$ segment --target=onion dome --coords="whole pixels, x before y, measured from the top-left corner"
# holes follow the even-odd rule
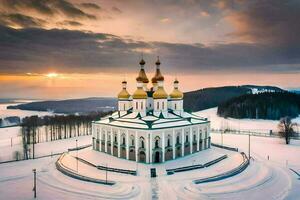
[[[153,99],[164,99],[168,98],[168,94],[166,92],[163,87],[158,87],[157,89],[153,94]]]
[[[175,78],[174,85],[174,89],[170,95],[170,98],[173,99],[182,99],[184,95],[183,94],[178,88],[179,81],[176,79]]]
[[[160,68],[160,64],[161,64],[158,56],[156,63],[155,62],[156,66],[156,71],[154,77],[152,79],[152,83],[157,83],[159,81],[164,81],[164,77],[161,73]]]
[[[148,95],[147,95],[146,91],[144,91],[143,87],[143,83],[141,82],[137,82],[137,88],[135,92],[133,93],[132,98],[135,99],[147,99]]]
[[[137,88],[137,89],[134,93],[132,97],[134,98],[132,99],[147,99],[148,95],[147,97],[147,93],[142,89],[144,88],[139,88],[141,87]]]
[[[123,85],[123,89],[121,91],[118,95],[118,99],[125,99],[126,100],[130,98],[130,95],[126,89],[127,82],[125,81],[123,81],[122,84]]]
[[[149,81],[147,77],[144,69],[145,62],[142,58],[139,64],[141,65],[141,69],[140,69],[138,77],[137,76],[136,81],[145,83],[149,83]]]
[[[141,65],[145,65],[145,62],[143,58],[142,58],[139,64]]]

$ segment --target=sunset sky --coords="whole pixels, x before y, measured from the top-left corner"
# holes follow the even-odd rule
[[[0,98],[32,98],[55,99],[103,96],[116,96],[121,87],[121,81],[125,78],[129,84],[129,91],[133,92],[136,86],[135,79],[139,69],[138,63],[142,53],[146,62],[145,68],[149,79],[154,75],[156,56],[160,56],[162,73],[166,76],[165,87],[170,90],[175,77],[179,78],[181,90],[188,91],[208,87],[227,85],[253,84],[262,85],[273,85],[285,88],[300,88],[300,0],[144,0],[0,0]]]

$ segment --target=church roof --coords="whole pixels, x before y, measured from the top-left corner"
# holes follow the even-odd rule
[[[122,112],[117,111],[110,116],[102,119],[100,121],[96,121],[93,123],[108,125],[117,127],[134,129],[147,130],[156,130],[170,128],[182,127],[199,124],[209,123],[208,118],[203,118],[194,114],[185,112],[183,115],[178,115],[170,111],[166,115],[161,114],[163,113],[155,114],[151,112],[152,111],[148,112],[146,116],[142,117],[136,112],[126,111],[120,111]]]

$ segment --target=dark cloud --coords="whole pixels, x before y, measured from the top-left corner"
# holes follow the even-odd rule
[[[75,21],[65,20],[61,22],[56,23],[58,24],[56,25],[63,26],[81,26],[84,24],[80,24],[82,23]]]
[[[41,27],[45,24],[47,22],[41,19],[35,18],[17,13],[6,14],[2,13],[2,15],[0,12],[0,24],[6,25],[9,26],[17,26],[22,28],[35,27]]]
[[[96,16],[87,13],[76,7],[76,6],[69,2],[65,0],[1,0],[2,3],[6,8],[14,10],[18,10],[23,11],[27,9],[33,10],[39,13],[46,15],[53,15],[57,13],[61,13],[69,17],[77,18],[81,18],[96,19]]]
[[[27,29],[16,29],[0,26],[0,73],[21,73],[28,72],[43,73],[51,68],[64,72],[82,72],[86,73],[101,72],[110,72],[135,71],[138,65],[138,59],[142,50],[144,50],[147,63],[147,67],[154,67],[154,63],[150,63],[150,58],[153,62],[157,54],[161,55],[162,65],[168,72],[200,73],[203,71],[234,71],[238,70],[251,71],[284,72],[300,72],[300,65],[299,48],[278,48],[274,46],[254,44],[227,44],[211,46],[207,46],[200,44],[181,44],[161,42],[147,42],[128,40],[112,35],[107,34],[55,29],[49,30],[29,28]]]
[[[233,10],[228,19],[232,22],[236,29],[236,31],[230,34],[232,36],[258,43],[262,43],[282,45],[288,45],[299,46],[300,42],[300,25],[299,21],[300,17],[300,1],[296,0],[288,0],[284,1],[280,0],[254,0],[244,2],[242,8],[237,10]]]
[[[85,8],[97,9],[99,10],[102,8],[100,6],[94,3],[81,3],[80,5]]]

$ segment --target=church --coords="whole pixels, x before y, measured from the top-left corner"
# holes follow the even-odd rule
[[[117,157],[138,162],[147,163],[159,163],[185,156],[191,154],[210,148],[210,122],[207,118],[203,118],[194,114],[184,111],[183,107],[184,95],[179,89],[179,82],[176,78],[173,83],[173,91],[168,94],[164,88],[164,77],[160,69],[161,62],[158,57],[156,64],[156,71],[154,77],[151,79],[152,87],[148,89],[149,80],[145,71],[145,61],[141,58],[140,65],[140,70],[136,80],[137,87],[134,93],[130,94],[127,90],[127,81],[122,81],[122,89],[118,95],[118,110],[107,117],[101,119],[92,123],[93,149]]]

